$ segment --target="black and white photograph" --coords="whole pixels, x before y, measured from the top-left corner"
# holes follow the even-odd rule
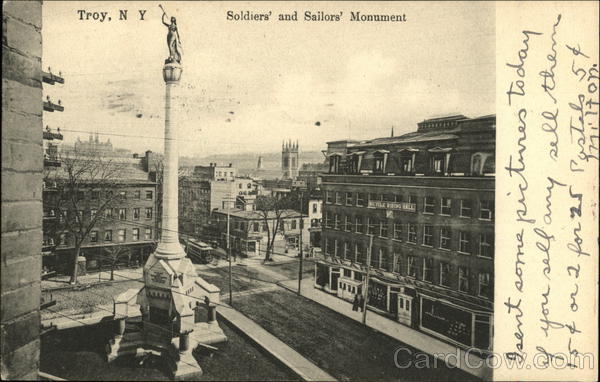
[[[598,265],[598,3],[407,1],[358,2],[202,1],[21,1],[3,1],[2,92],[2,380],[402,381],[593,380],[597,371]]]

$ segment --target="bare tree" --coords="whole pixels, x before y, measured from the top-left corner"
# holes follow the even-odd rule
[[[113,159],[101,157],[97,152],[83,152],[73,151],[67,156],[62,158],[61,166],[56,168],[48,168],[44,170],[44,185],[51,185],[57,190],[52,197],[45,199],[45,208],[50,208],[58,219],[55,225],[49,230],[49,234],[55,237],[55,241],[59,242],[61,235],[68,234],[73,241],[74,248],[73,252],[72,273],[70,281],[73,284],[77,282],[78,266],[78,260],[84,240],[89,237],[91,231],[101,222],[107,220],[112,220],[112,210],[115,206],[122,205],[125,198],[118,189],[125,185],[122,180],[126,164],[117,162]],[[85,191],[91,192],[90,197],[85,199]]]
[[[121,245],[115,245],[117,246],[112,246],[104,249],[110,262],[110,280],[113,281],[114,279],[114,271],[117,264],[120,259],[124,256],[128,256],[128,266],[131,258],[131,253],[130,249]]]
[[[271,196],[258,196],[256,200],[256,210],[263,222],[267,232],[267,247],[264,262],[272,261],[271,256],[273,252],[276,237],[278,233],[284,230],[283,225],[284,223],[282,218],[286,210],[291,207],[290,200],[287,198],[278,198]]]

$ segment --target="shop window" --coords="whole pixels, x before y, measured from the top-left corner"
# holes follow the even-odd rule
[[[443,249],[450,250],[451,248],[451,230],[447,227],[442,227],[440,230],[440,248]]]
[[[479,256],[490,258],[494,257],[493,256],[493,238],[494,240],[493,234],[489,233],[481,233],[479,236],[480,239],[479,244]]]
[[[443,215],[450,216],[451,214],[451,199],[446,197],[442,197],[441,200],[441,209],[440,214]]]
[[[435,211],[435,201],[434,197],[426,196],[422,199],[424,199],[423,212],[429,214],[433,214]]]
[[[423,240],[422,245],[432,247],[433,245],[433,226],[429,225],[424,225],[423,228]]]
[[[466,294],[469,290],[469,269],[465,267],[459,267],[458,278],[458,288],[460,292],[465,292]]]
[[[460,217],[465,217],[469,218],[472,217],[472,201],[468,199],[463,199],[459,202],[461,202],[460,207]]]

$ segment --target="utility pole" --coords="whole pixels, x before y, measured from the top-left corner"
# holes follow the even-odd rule
[[[230,184],[229,191],[227,201],[227,228],[226,232],[227,232],[226,244],[227,248],[228,264],[228,269],[229,273],[228,277],[229,285],[229,305],[232,306],[232,263],[230,245],[230,210],[231,188]]]
[[[369,246],[367,254],[367,270],[366,274],[365,287],[363,292],[364,296],[363,305],[363,311],[362,324],[366,324],[367,305],[368,293],[370,273],[372,251],[373,239],[373,235],[369,234],[370,241],[369,242]]]
[[[300,248],[299,253],[299,268],[298,291],[298,295],[301,295],[301,287],[303,267],[303,255],[302,238],[304,225],[303,222],[303,198],[301,193],[300,198],[300,225],[299,223],[300,231],[299,244]]]

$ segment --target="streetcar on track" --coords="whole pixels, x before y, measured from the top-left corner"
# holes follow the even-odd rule
[[[212,262],[215,256],[215,249],[208,244],[198,240],[194,239],[189,239],[184,242],[185,251],[187,255],[193,263],[202,264],[206,264]]]

